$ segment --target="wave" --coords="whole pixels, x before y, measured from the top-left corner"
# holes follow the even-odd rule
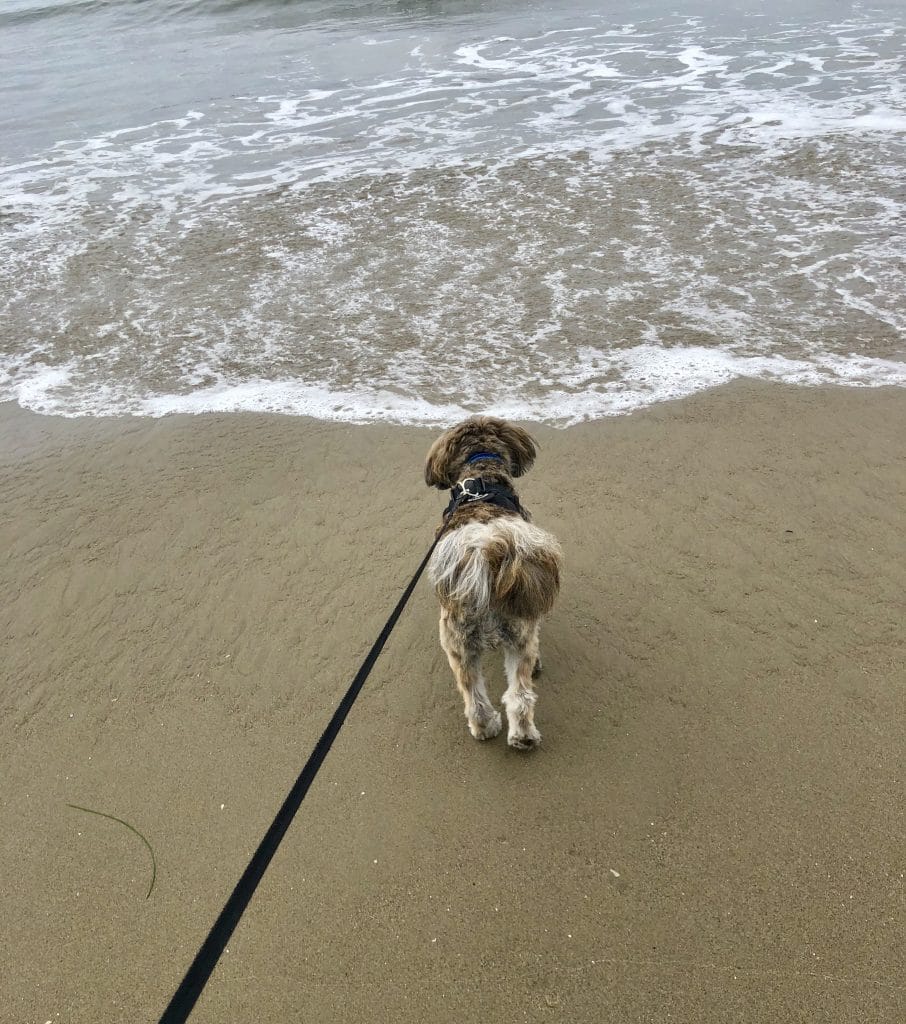
[[[557,423],[638,407],[743,374],[803,383],[899,384],[906,326],[898,268],[906,245],[906,98],[898,68],[905,26],[866,12],[847,21],[718,32],[704,19],[670,17],[620,24],[585,9],[562,27],[491,31],[470,22],[437,36],[381,21],[382,33],[337,33],[338,48],[321,65],[315,49],[272,75],[272,90],[216,98],[159,118],[55,145],[0,169],[0,228],[7,256],[0,267],[0,394],[47,411],[146,414],[198,408],[269,408],[333,417],[436,422],[471,394],[475,403]]]

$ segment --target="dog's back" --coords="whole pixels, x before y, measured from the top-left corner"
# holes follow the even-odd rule
[[[537,620],[550,611],[559,592],[562,557],[558,543],[552,535],[517,516],[498,516],[486,522],[467,522],[442,538],[432,558],[429,573],[443,607],[465,618],[481,618],[488,614],[504,619]]]

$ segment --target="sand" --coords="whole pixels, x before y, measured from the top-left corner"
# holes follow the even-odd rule
[[[569,565],[562,598],[543,635],[539,752],[524,754],[471,740],[437,639],[434,597],[422,582],[191,1019],[200,1022],[722,1021],[899,1022],[906,1018],[906,813],[904,809],[906,390],[811,390],[741,382],[639,414],[562,431],[536,429],[543,451],[520,491],[539,522],[561,537]],[[446,497],[422,485],[422,457],[435,431],[246,415],[111,421],[44,418],[0,407],[0,478],[3,500],[0,876],[3,890],[2,1021],[155,1022],[429,540]],[[123,825],[66,807],[70,802],[124,818],[150,840],[158,863],[152,894],[148,849]]]

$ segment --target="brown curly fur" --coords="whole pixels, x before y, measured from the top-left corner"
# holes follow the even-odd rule
[[[500,456],[509,470],[508,475],[494,470],[483,471],[482,476],[488,480],[494,474],[507,483],[507,477],[520,477],[532,467],[536,454],[536,443],[526,431],[499,418],[487,416],[474,416],[443,433],[429,449],[425,467],[425,481],[427,485],[443,489],[452,488],[459,480],[474,474],[466,471],[468,457],[482,451]]]
[[[429,567],[442,608],[440,626],[441,642],[463,697],[469,729],[478,740],[491,738],[501,729],[501,717],[488,700],[480,662],[485,650],[504,647],[508,686],[502,701],[507,712],[509,745],[525,750],[541,742],[533,715],[536,698],[531,676],[539,670],[538,637],[541,617],[550,610],[559,591],[562,557],[557,540],[511,510],[479,501],[460,506],[451,517]],[[431,446],[425,463],[425,483],[444,490],[469,477],[509,486],[532,466],[538,446],[525,430],[496,417],[475,416],[444,432]],[[488,452],[500,459],[468,464],[469,456]]]

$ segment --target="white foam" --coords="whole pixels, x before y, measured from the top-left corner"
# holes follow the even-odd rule
[[[903,252],[902,135],[906,130],[906,93],[898,73],[904,21],[865,11],[844,23],[760,28],[757,45],[692,18],[614,27],[605,13],[582,25],[540,30],[529,18],[520,38],[473,28],[453,45],[367,31],[362,45],[396,41],[414,59],[406,66],[369,55],[372,77],[313,88],[309,70],[281,69],[272,92],[235,97],[173,117],[69,142],[0,170],[6,253],[0,272],[4,309],[28,308],[21,347],[33,355],[9,359],[0,394],[40,411],[74,415],[263,410],[359,421],[446,422],[466,411],[458,391],[509,415],[561,424],[630,410],[748,375],[802,384],[903,385],[903,363],[872,357],[895,352],[906,325],[898,267]],[[714,235],[737,265],[727,274],[669,239],[672,210],[637,196],[620,249],[586,246],[623,173],[672,185]],[[70,266],[101,241],[115,260],[127,257],[128,306],[117,310],[94,296],[95,352],[73,361],[64,321],[78,322],[84,296],[74,294]],[[834,170],[808,175],[784,162],[860,147],[874,160],[833,189]],[[852,315],[854,355],[821,339],[822,323]],[[182,247],[191,243],[233,278],[226,285],[198,273]],[[291,194],[299,212],[275,223],[263,212]],[[586,343],[615,323],[625,328],[611,350]],[[116,379],[118,345],[137,369],[135,379]],[[711,339],[714,347],[666,344],[677,337]],[[247,251],[247,265],[226,263],[222,250]],[[175,379],[170,391],[155,394],[148,381]],[[774,265],[762,267],[751,253],[760,247]],[[382,339],[413,338],[404,352]],[[230,292],[245,294],[245,308],[234,310]],[[364,264],[353,259],[363,244],[370,254]],[[468,189],[455,175],[474,170]],[[307,345],[330,354],[310,360]],[[469,219],[471,198],[483,217]],[[657,333],[672,317],[674,334]]]
[[[552,386],[546,394],[530,397],[506,393],[480,401],[480,394],[462,402],[435,401],[378,388],[335,390],[294,380],[253,380],[202,387],[185,394],[135,394],[112,385],[91,390],[72,386],[77,365],[38,368],[25,379],[0,388],[0,399],[13,399],[24,408],[40,413],[64,416],[161,416],[180,414],[251,412],[309,416],[320,419],[358,423],[381,422],[433,426],[451,423],[475,412],[488,412],[518,420],[543,422],[562,429],[586,420],[629,413],[660,402],[675,400],[742,378],[774,381],[803,386],[841,385],[855,387],[906,386],[906,363],[853,355],[844,357],[827,355],[809,361],[777,356],[744,356],[724,350],[690,346],[668,348],[652,344],[615,352],[590,348],[580,349],[570,373],[563,376],[570,388]],[[601,382],[611,369],[620,372],[616,380]]]
[[[706,133],[719,131],[725,144],[771,145],[781,140],[837,134],[901,133],[906,125],[899,57],[871,51],[878,38],[903,28],[863,19],[852,27],[859,32],[858,62],[838,73],[802,82],[786,73],[797,64],[823,69],[828,46],[840,46],[831,26],[812,25],[810,29],[764,36],[758,52],[743,38],[709,36],[708,26],[689,20],[682,31],[612,29],[603,15],[597,24],[546,31],[534,36],[476,39],[419,61],[417,67],[385,69],[371,81],[325,89],[286,77],[287,94],[237,97],[238,111],[192,110],[180,117],[118,129],[81,142],[61,143],[41,158],[4,168],[0,180],[7,208],[40,213],[45,223],[72,214],[84,201],[102,197],[107,182],[129,180],[134,186],[127,205],[176,198],[182,210],[202,204],[217,180],[224,195],[253,195],[288,179],[283,157],[290,158],[294,182],[449,165],[472,159],[515,159],[531,154],[587,148],[600,156],[657,139],[690,137],[696,147]],[[229,162],[229,180],[223,180],[218,164]],[[501,119],[516,104],[522,116]],[[380,115],[384,142],[374,131]],[[665,117],[664,96],[670,99],[669,117]],[[470,69],[480,74],[464,81]]]

